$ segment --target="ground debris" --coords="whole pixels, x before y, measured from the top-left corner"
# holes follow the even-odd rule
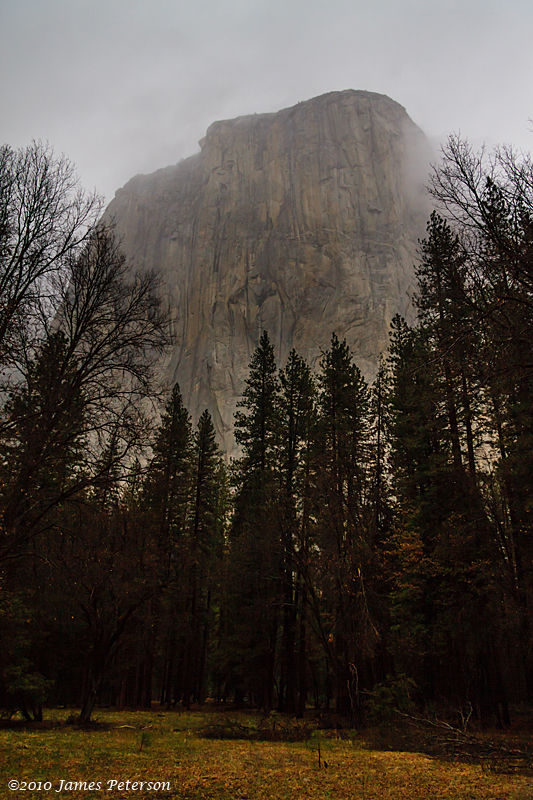
[[[494,739],[490,739],[481,733],[475,733],[455,727],[444,720],[430,718],[398,711],[399,716],[403,717],[409,727],[416,732],[416,740],[419,751],[432,755],[479,763],[487,771],[505,774],[533,774],[533,750],[529,747],[510,746]]]

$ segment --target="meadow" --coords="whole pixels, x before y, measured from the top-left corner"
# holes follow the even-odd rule
[[[528,770],[499,769],[494,760],[459,760],[391,747],[390,738],[381,730],[358,732],[308,728],[297,741],[287,741],[290,723],[275,716],[261,734],[260,717],[249,713],[221,714],[203,711],[147,712],[118,712],[99,709],[92,725],[83,729],[67,723],[68,710],[47,711],[45,722],[28,724],[14,720],[0,729],[0,796],[19,800],[26,797],[100,798],[151,797],[178,798],[182,800],[345,800],[505,800],[533,800],[533,777]],[[294,724],[297,734],[303,730]],[[276,725],[280,740],[276,740]]]

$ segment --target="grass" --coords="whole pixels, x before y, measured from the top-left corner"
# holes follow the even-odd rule
[[[254,738],[206,738],[200,733],[222,723],[223,717],[204,712],[128,712],[98,711],[93,727],[81,729],[63,724],[69,712],[48,711],[47,723],[0,729],[0,797],[52,797],[85,798],[162,797],[189,800],[402,800],[497,800],[533,800],[533,777],[499,774],[480,764],[450,762],[415,752],[378,750],[365,734],[350,733],[345,739],[335,738],[334,732],[314,731],[307,741],[266,741]],[[233,725],[260,728],[259,718],[249,714],[231,715]],[[170,783],[170,790],[131,789],[134,781]],[[9,789],[8,780],[42,782],[41,790]],[[130,781],[130,788],[108,785],[109,780]],[[100,789],[73,785],[82,781],[100,783]]]

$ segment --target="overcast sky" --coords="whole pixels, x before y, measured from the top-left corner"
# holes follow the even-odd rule
[[[533,150],[533,4],[532,0],[261,0],[0,0],[0,141],[18,147],[40,138],[75,162],[84,187],[100,191],[108,200],[132,175],[170,165],[198,150],[198,141],[212,121],[251,113],[272,112],[325,92],[353,88],[385,93],[400,103],[434,143],[443,142],[451,132],[460,133],[476,144],[511,143],[524,150]]]

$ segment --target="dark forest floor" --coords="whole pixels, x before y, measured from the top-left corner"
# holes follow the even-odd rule
[[[454,798],[458,800],[533,800],[532,743],[531,715],[517,714],[510,731],[487,730],[463,733],[440,722],[408,718],[361,731],[347,730],[333,718],[325,729],[310,717],[304,724],[276,714],[265,719],[251,712],[208,710],[189,711],[118,711],[98,709],[93,724],[83,729],[66,723],[70,710],[46,710],[44,723],[5,720],[0,729],[0,797],[50,796],[76,798],[161,796],[186,800],[354,800],[410,800]]]

